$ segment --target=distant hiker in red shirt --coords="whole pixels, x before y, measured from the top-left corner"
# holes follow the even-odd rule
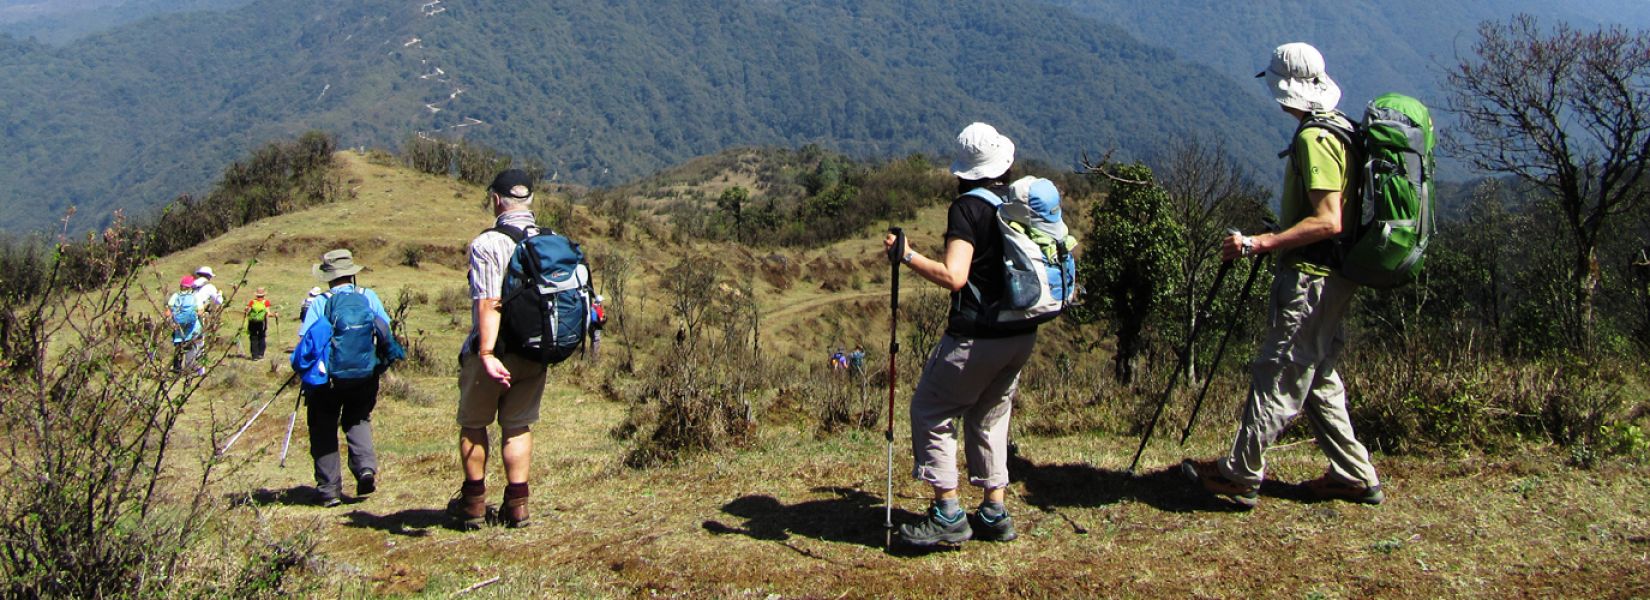
[[[244,311],[249,342],[249,355],[252,360],[261,360],[265,353],[268,319],[278,318],[266,296],[266,290],[260,287],[256,289],[255,298],[249,301]]]

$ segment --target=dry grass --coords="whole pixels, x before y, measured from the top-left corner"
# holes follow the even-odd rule
[[[646,471],[622,466],[628,444],[609,435],[629,409],[597,392],[627,343],[644,358],[671,351],[660,272],[688,252],[718,257],[730,272],[759,273],[767,257],[678,243],[632,228],[624,245],[639,265],[629,294],[632,340],[609,328],[602,367],[566,363],[553,370],[534,449],[534,528],[465,533],[449,529],[441,510],[458,486],[454,376],[405,372],[373,413],[383,482],[374,498],[329,510],[308,506],[309,465],[301,421],[287,469],[275,466],[288,408],[255,424],[233,454],[250,462],[232,479],[215,483],[223,502],[250,498],[256,507],[228,512],[229,526],[266,527],[271,540],[306,532],[316,549],[289,588],[325,596],[445,596],[496,576],[499,580],[467,597],[956,597],[1642,597],[1650,593],[1650,475],[1644,466],[1609,460],[1591,471],[1569,468],[1558,453],[1532,444],[1498,456],[1376,457],[1391,500],[1379,508],[1306,502],[1292,483],[1318,476],[1322,460],[1308,442],[1269,455],[1272,475],[1259,510],[1241,514],[1197,497],[1170,469],[1182,456],[1214,456],[1230,438],[1235,400],[1231,391],[1213,398],[1187,450],[1172,442],[1185,408],[1177,405],[1146,454],[1141,478],[1123,473],[1137,439],[1122,433],[1136,424],[1139,390],[1107,390],[1086,409],[1073,405],[1081,390],[1030,386],[1013,435],[1020,448],[1009,499],[1023,537],[1010,544],[971,543],[959,551],[917,555],[883,550],[882,507],[885,447],[880,431],[849,428],[821,437],[812,425],[764,420],[748,450],[715,452]],[[402,286],[425,292],[432,301],[412,308],[407,326],[438,354],[454,353],[468,323],[436,308],[465,277],[449,254],[489,224],[474,187],[367,163],[359,156],[342,155],[350,177],[360,179],[359,200],[268,220],[157,264],[163,281],[201,265],[227,263],[223,248],[252,248],[264,239],[300,241],[306,253],[266,259],[253,268],[253,284],[266,286],[292,317],[309,280],[311,252],[348,240],[370,268],[361,280],[391,297]],[[865,239],[783,256],[795,266],[823,260],[857,272],[872,286],[831,295],[795,276],[778,286],[757,277],[765,355],[822,365],[825,348],[864,342],[872,368],[886,364],[887,312],[879,291],[887,267],[860,258],[880,251],[880,240]],[[211,406],[228,414],[249,414],[252,390],[273,388],[286,374],[239,368]],[[895,520],[913,518],[925,508],[927,490],[905,477],[910,453],[903,423],[897,423]],[[928,210],[908,229],[925,252],[936,244],[943,212]],[[900,398],[903,404],[926,348],[904,340]],[[399,248],[415,240],[431,248],[416,268],[400,266]],[[594,234],[581,239],[592,252],[610,251],[618,243]],[[294,329],[290,323],[270,347],[278,363]],[[579,208],[589,232],[614,228]],[[502,496],[495,461],[492,496]],[[1067,419],[1092,419],[1078,428],[1061,424]]]

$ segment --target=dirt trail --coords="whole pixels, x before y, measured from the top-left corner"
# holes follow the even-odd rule
[[[806,299],[801,302],[784,306],[778,309],[765,313],[763,318],[773,321],[780,321],[793,316],[822,309],[829,305],[853,302],[865,299],[881,297],[885,298],[889,295],[887,290],[826,294]]]

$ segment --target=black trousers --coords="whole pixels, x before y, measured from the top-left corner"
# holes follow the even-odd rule
[[[247,332],[249,340],[249,355],[254,360],[261,359],[264,355],[266,347],[267,321],[253,321],[249,320],[247,323]]]
[[[379,389],[378,377],[374,376],[355,383],[332,383],[305,389],[311,455],[314,461],[314,473],[319,493],[326,498],[341,497],[341,470],[338,434],[341,428],[345,434],[351,474],[358,479],[368,471],[377,472],[378,465],[370,420],[371,413],[375,406]]]

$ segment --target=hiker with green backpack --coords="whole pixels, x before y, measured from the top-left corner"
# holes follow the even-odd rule
[[[1327,473],[1302,485],[1313,497],[1371,504],[1383,503],[1385,496],[1368,451],[1355,437],[1348,414],[1346,390],[1336,369],[1344,344],[1343,320],[1359,286],[1393,287],[1416,276],[1431,228],[1432,128],[1426,108],[1412,98],[1391,94],[1373,100],[1363,122],[1356,125],[1336,109],[1341,91],[1325,70],[1322,54],[1306,43],[1290,43],[1275,48],[1269,66],[1259,74],[1283,109],[1299,123],[1287,149],[1282,204],[1282,231],[1249,236],[1234,233],[1222,241],[1223,261],[1270,253],[1277,255],[1267,326],[1251,369],[1251,384],[1230,455],[1214,461],[1184,460],[1181,470],[1207,493],[1230,499],[1244,509],[1256,506],[1265,468],[1264,453],[1296,416],[1304,413],[1330,463]]]

